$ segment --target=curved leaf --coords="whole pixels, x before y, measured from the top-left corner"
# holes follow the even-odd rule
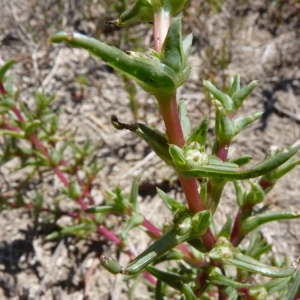
[[[148,57],[144,54],[133,52],[129,52],[125,53],[118,48],[112,47],[93,38],[88,37],[79,33],[59,32],[50,36],[50,42],[57,43],[65,42],[71,46],[86,49],[92,54],[101,59],[109,65],[136,81],[144,90],[152,94],[161,98],[165,97],[166,99],[170,99],[176,88],[177,76],[173,69],[162,63],[157,58],[152,56]]]
[[[247,218],[241,225],[239,230],[244,235],[252,231],[256,228],[263,224],[273,221],[284,220],[299,218],[300,216],[300,212],[277,212],[273,213],[261,214]]]
[[[238,165],[227,162],[218,161],[216,158],[210,157],[207,165],[201,165],[190,162],[192,161],[187,161],[179,147],[179,149],[174,145],[170,145],[170,154],[173,158],[173,162],[177,171],[182,175],[188,177],[216,177],[223,178],[231,180],[237,179],[237,180],[253,178],[263,175],[275,169],[281,165],[286,161],[292,157],[299,149],[299,145],[294,144],[280,151],[273,156],[268,158],[252,167],[247,170],[240,170]]]

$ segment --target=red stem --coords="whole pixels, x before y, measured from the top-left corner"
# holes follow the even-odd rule
[[[148,220],[145,217],[142,224],[142,226],[143,226],[154,236],[158,238],[160,237],[161,233],[159,229],[153,224]]]
[[[237,213],[235,218],[234,223],[231,234],[231,238],[230,240],[233,246],[237,246],[236,245],[238,242],[239,236],[239,232],[240,220],[243,213],[243,212],[240,208]]]
[[[161,99],[157,98],[165,125],[168,137],[170,143],[182,147],[185,143],[177,107],[176,95],[176,90],[173,95],[168,99],[163,98]],[[169,28],[171,20],[170,13],[162,9],[154,13],[154,47],[155,51],[160,52]],[[200,197],[198,189],[198,183],[196,178],[187,178],[179,176],[182,186],[189,208],[194,213],[204,210]],[[212,248],[216,241],[210,229],[208,229],[206,233],[202,236],[203,241],[208,249]]]
[[[145,271],[144,273],[143,271],[143,277],[149,281],[147,282],[149,282],[155,286],[156,284],[156,280],[149,272]]]

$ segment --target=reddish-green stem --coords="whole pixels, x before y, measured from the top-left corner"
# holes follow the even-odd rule
[[[238,242],[239,238],[239,232],[240,220],[243,213],[242,209],[239,209],[236,215],[233,226],[231,234],[231,241],[232,245],[236,246]]]
[[[176,96],[176,90],[170,99],[157,99],[160,107],[161,112],[166,128],[166,130],[170,144],[174,144],[181,147],[185,144],[185,142],[182,129],[178,112]],[[204,208],[200,199],[198,188],[198,183],[196,178],[186,178],[182,176],[179,176],[186,199],[191,212],[196,213],[203,210]],[[154,49],[158,52],[160,52],[170,24],[171,20],[170,14],[162,9],[154,15]],[[208,229],[206,233],[202,236],[203,241],[208,249],[212,248],[216,242],[215,238],[210,229]]]

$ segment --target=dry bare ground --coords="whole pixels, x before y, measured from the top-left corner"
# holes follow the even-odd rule
[[[93,143],[102,143],[95,156],[106,165],[97,178],[93,193],[98,204],[102,203],[105,190],[110,190],[118,184],[128,192],[132,181],[139,172],[143,173],[140,189],[141,210],[152,222],[162,225],[170,216],[154,193],[157,185],[180,198],[180,190],[175,175],[154,156],[148,147],[129,132],[115,130],[108,120],[113,113],[127,123],[134,122],[134,116],[129,107],[128,95],[124,90],[123,80],[108,67],[90,56],[87,52],[65,46],[53,46],[47,42],[48,35],[60,29],[80,31],[127,50],[137,47],[144,49],[151,47],[152,37],[146,26],[136,25],[129,29],[118,29],[105,25],[105,21],[117,18],[117,10],[113,5],[116,1],[0,0],[0,64],[11,58],[15,58],[17,62],[14,68],[16,85],[21,91],[20,97],[29,107],[33,105],[32,88],[41,89],[57,95],[52,110],[61,112],[61,128],[68,126],[77,131],[77,141],[83,141],[89,133]],[[246,103],[240,114],[248,114],[258,111],[265,111],[263,118],[239,136],[235,144],[236,154],[251,154],[255,161],[263,159],[273,145],[283,147],[299,140],[300,106],[300,9],[289,4],[280,5],[275,1],[227,1],[217,12],[202,1],[193,0],[186,12],[184,31],[195,33],[191,58],[192,74],[186,85],[179,90],[180,97],[186,101],[193,123],[198,124],[204,114],[209,113],[213,120],[213,110],[206,102],[201,83],[203,78],[215,80],[221,87],[229,77],[239,72],[244,84],[254,79],[259,80],[259,86]],[[75,241],[72,237],[53,242],[44,242],[40,223],[32,221],[31,213],[24,210],[1,211],[0,221],[0,299],[85,299],[128,299],[128,285],[122,282],[122,276],[112,276],[99,266],[97,255],[103,250],[114,253],[114,247],[102,240]],[[299,221],[275,223],[262,228],[263,235],[275,245],[274,252],[288,254],[292,259],[300,253]],[[267,198],[273,210],[299,210],[300,172],[299,168],[281,180]],[[137,96],[139,105],[137,119],[164,129],[154,99],[138,89]],[[229,214],[235,213],[236,209],[233,199],[232,187],[228,185],[217,213],[217,226],[221,226]],[[13,164],[1,166],[1,193],[12,192],[25,173],[7,173]],[[40,184],[45,188],[49,200],[55,193],[59,184],[58,179],[50,177]],[[132,237],[132,249],[138,253],[144,249],[149,241],[141,234]],[[149,299],[146,290],[135,299]],[[85,78],[87,85],[80,85],[77,81],[80,76]],[[127,262],[127,257],[122,255],[118,258],[124,266]],[[77,96],[83,87],[83,98]],[[115,219],[117,228],[121,220]],[[131,42],[126,42],[128,36]]]

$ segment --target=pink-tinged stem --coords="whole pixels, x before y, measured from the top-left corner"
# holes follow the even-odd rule
[[[174,95],[171,101],[164,101],[163,99],[158,101],[164,121],[166,128],[167,133],[170,143],[182,147],[185,143],[182,129],[178,112],[177,107],[176,95]],[[183,190],[190,210],[194,213],[204,210],[203,205],[200,199],[198,188],[198,183],[196,178],[187,178],[179,175]],[[213,247],[216,241],[214,235],[209,228],[206,233],[202,237],[202,239],[207,248],[210,249]]]
[[[148,220],[145,217],[142,224],[142,226],[143,226],[154,236],[158,238],[160,237],[161,233],[159,229],[153,224]]]
[[[30,140],[39,151],[51,162],[51,158],[47,150],[37,137],[35,134],[30,134],[29,137]],[[64,185],[66,187],[70,186],[69,185],[69,181],[63,173],[59,168],[59,167],[56,166],[52,168],[54,172],[58,177]],[[13,106],[12,109],[19,121],[21,123],[25,122],[25,120],[22,115],[19,109],[15,106]],[[82,209],[84,210],[88,208],[86,204],[80,196],[77,200]],[[6,91],[1,81],[0,84],[0,90],[3,95],[5,95]],[[89,213],[90,218],[94,220],[94,215],[90,214]]]
[[[115,235],[102,225],[99,225],[97,229],[100,234],[104,236],[109,240],[113,242],[118,246],[121,248],[124,246],[121,240]],[[135,257],[135,255],[129,250],[125,252],[129,255],[129,256],[132,261]]]
[[[168,137],[170,144],[174,144],[180,147],[182,147],[185,143],[177,107],[176,92],[175,90],[170,99],[157,99],[159,104],[162,116],[165,124]],[[171,21],[170,13],[161,8],[159,11],[155,12],[154,17],[154,48],[159,54],[167,34]],[[198,188],[198,183],[196,178],[186,178],[179,176],[186,199],[191,212],[196,213],[203,210],[204,208],[200,199]],[[202,238],[206,246],[207,246],[210,250],[215,243],[215,238],[209,228]]]
[[[168,30],[171,22],[171,16],[169,12],[162,9],[159,10],[159,11],[154,14],[154,50],[160,53],[164,41],[167,35]]]
[[[239,232],[240,220],[243,213],[243,212],[240,208],[237,213],[235,218],[234,223],[231,234],[231,239],[230,239],[233,246],[236,246],[237,243],[239,238]]]
[[[151,274],[146,271],[143,273],[143,277],[149,281],[147,282],[149,282],[155,286],[156,284],[156,280]]]
[[[2,125],[1,123],[1,128],[3,129],[10,130],[15,132],[19,132],[21,131],[20,128],[14,126],[8,125],[10,124],[3,123]]]
[[[0,92],[3,96],[4,95],[7,93],[2,82],[0,82]]]
[[[202,271],[198,274],[197,279],[199,288],[195,291],[195,295],[198,297],[202,295],[205,290],[207,286],[207,276],[206,272]]]
[[[217,156],[223,161],[226,161],[228,157],[228,153],[230,145],[230,141],[229,143],[223,144],[218,146],[218,149],[216,155]]]

